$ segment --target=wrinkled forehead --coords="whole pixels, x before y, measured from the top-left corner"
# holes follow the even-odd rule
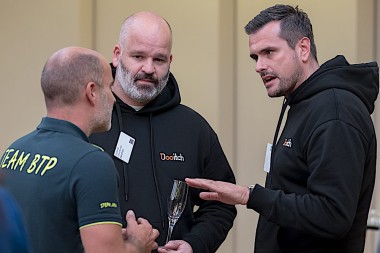
[[[125,39],[124,51],[129,53],[133,53],[147,55],[151,55],[165,57],[169,57],[171,53],[171,42],[168,37],[156,34],[148,33],[133,33]]]

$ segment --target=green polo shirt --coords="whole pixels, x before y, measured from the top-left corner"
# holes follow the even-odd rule
[[[80,237],[80,229],[86,226],[90,226],[99,223],[108,223],[121,224],[118,195],[118,176],[112,160],[107,153],[103,152],[100,148],[89,143],[87,136],[75,125],[66,121],[50,118],[44,118],[35,131],[15,141],[5,152],[0,161],[0,165],[5,174],[6,186],[12,193],[20,206],[25,219],[28,232],[34,252],[42,253],[61,252],[84,252]]]

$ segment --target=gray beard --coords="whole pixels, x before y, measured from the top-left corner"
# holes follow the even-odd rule
[[[142,103],[147,103],[151,101],[160,94],[166,85],[169,78],[169,70],[163,78],[159,79],[154,79],[148,75],[140,74],[133,76],[131,74],[120,61],[119,65],[116,70],[116,77],[126,95],[136,101]],[[153,80],[155,84],[154,87],[147,85],[138,86],[136,80],[142,79],[140,78],[145,78]]]

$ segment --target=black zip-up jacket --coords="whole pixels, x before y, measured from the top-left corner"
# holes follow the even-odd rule
[[[161,94],[139,111],[135,110],[123,102],[115,95],[116,101],[112,117],[112,129],[105,133],[95,134],[90,137],[91,142],[105,149],[113,158],[120,177],[120,186],[119,190],[121,211],[124,218],[127,210],[131,209],[135,211],[137,217],[145,217],[160,233],[157,243],[164,246],[168,228],[167,209],[167,199],[171,191],[173,179],[183,180],[187,177],[198,177],[235,183],[235,177],[222,149],[216,134],[204,118],[190,108],[180,104],[180,95],[178,86],[174,77],[171,73],[168,82]],[[186,208],[175,226],[172,236],[172,240],[179,239],[184,240],[191,244],[194,253],[200,253],[215,252],[225,239],[233,224],[236,214],[236,207],[213,201],[204,201],[199,198],[199,190],[190,188]],[[135,140],[129,163],[125,163],[113,155],[121,131],[136,139]],[[200,206],[197,210],[193,212],[194,206]]]
[[[358,253],[364,251],[367,218],[375,182],[376,150],[376,139],[374,127],[370,115],[373,111],[379,88],[379,75],[377,63],[373,63],[350,65],[343,56],[338,56],[324,64],[285,100],[281,115],[287,106],[290,107],[284,128],[276,144],[272,149],[270,172],[267,176],[266,187],[256,186],[251,193],[247,207],[256,210],[260,215],[259,222],[256,233],[255,253],[263,253],[297,252],[308,253]],[[282,119],[280,117],[278,128]]]

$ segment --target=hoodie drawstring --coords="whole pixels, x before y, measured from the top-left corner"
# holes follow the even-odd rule
[[[288,105],[288,101],[285,96],[283,102],[283,103],[281,111],[277,125],[275,135],[273,141],[273,147],[277,146],[278,136],[281,126],[282,122],[286,109]],[[272,149],[273,151],[273,148]]]
[[[283,103],[281,111],[277,125],[273,141],[272,145],[271,154],[270,173],[272,173],[273,167],[273,155],[278,141],[278,137],[282,122],[283,118],[289,102],[286,98],[285,96],[283,102]],[[272,178],[270,175],[269,178],[269,185],[270,187],[272,182]]]
[[[151,112],[149,117],[150,125],[150,137],[152,168],[155,185],[159,206],[163,229],[165,229],[165,225],[166,217],[165,212],[163,208],[162,201],[159,184],[157,177],[157,172],[154,154],[154,143],[152,121],[152,114]],[[124,188],[125,199],[127,202],[128,198],[129,189],[128,176],[127,163],[123,162],[122,161],[123,167],[123,173],[124,183],[125,187]],[[117,115],[119,128],[120,132],[124,131],[124,127],[122,122],[122,118],[120,106],[117,102],[115,104]]]
[[[125,200],[128,201],[129,186],[128,181],[128,176],[127,163],[123,162],[122,161],[123,167],[123,176],[122,174],[124,181],[124,190]],[[123,132],[124,129],[122,121],[122,118],[120,106],[118,103],[115,103],[116,110],[117,114],[119,128],[120,132]]]
[[[148,114],[151,116],[149,117],[150,123],[150,142],[151,148],[150,146],[151,154],[152,166],[153,176],[155,184],[156,191],[159,205],[160,213],[161,216],[163,229],[165,229],[165,225],[166,217],[165,213],[163,209],[162,203],[162,199],[161,197],[159,183],[157,177],[157,172],[154,154],[154,143],[152,121],[152,113]]]

